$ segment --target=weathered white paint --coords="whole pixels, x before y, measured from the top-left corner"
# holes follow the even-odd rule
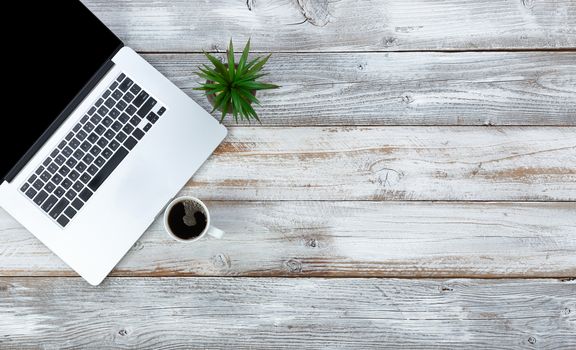
[[[185,244],[175,241],[166,234],[160,220],[156,221],[112,273],[117,276],[179,276],[188,275],[211,276],[317,276],[350,277],[366,276],[381,277],[551,277],[576,276],[576,229],[574,225],[576,206],[572,203],[459,203],[433,202],[342,202],[320,201],[298,202],[240,202],[208,201],[214,224],[227,232],[223,239],[208,238],[193,244]],[[0,276],[38,276],[75,275],[72,271],[5,213],[0,213]]]
[[[186,192],[206,199],[241,200],[503,200],[576,201],[576,127],[540,127],[536,128],[508,127],[370,127],[283,128],[241,127],[229,129],[229,136],[194,177]]]
[[[281,89],[257,92],[263,106],[256,108],[265,126],[346,125],[576,125],[576,52],[477,52],[455,53],[313,53],[305,54],[283,53],[274,54],[264,70],[270,74],[262,80],[281,85]],[[208,60],[202,54],[151,54],[143,56],[206,109],[211,110],[209,103],[200,91],[192,91],[202,81],[193,73]]]
[[[195,1],[181,0],[167,2],[150,0],[131,1],[115,0],[82,0],[85,4],[130,46],[143,51],[182,51],[223,50],[231,36],[239,43],[252,36],[254,50],[266,51],[369,51],[483,49],[520,48],[576,48],[576,5],[575,1],[553,0],[530,1],[524,0],[435,0],[367,0],[363,1],[347,0],[272,0],[250,1],[228,0]]]
[[[0,278],[0,347],[7,350],[29,348],[54,349],[194,349],[198,348],[247,349],[441,349],[468,348],[513,349],[572,349],[576,347],[576,282],[553,280],[439,280],[373,279],[166,278],[111,278],[98,287],[91,287],[78,278]],[[36,326],[25,332],[11,332],[11,314],[35,319]]]

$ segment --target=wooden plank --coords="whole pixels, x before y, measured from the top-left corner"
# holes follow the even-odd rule
[[[194,348],[275,349],[450,349],[459,348],[502,349],[572,349],[576,347],[576,281],[540,280],[440,280],[372,279],[268,279],[176,278],[168,279],[146,278],[108,278],[100,287],[92,287],[78,278],[0,278],[0,348],[5,349],[78,349],[190,349]]]
[[[268,64],[266,80],[281,85],[282,89],[259,92],[263,105],[257,109],[265,126],[346,125],[576,125],[576,52],[467,52],[463,53],[349,53],[275,54]],[[202,81],[192,73],[207,60],[202,54],[151,54],[144,57],[206,109],[211,111],[211,106],[201,92],[191,90]]]
[[[213,223],[228,233],[220,240],[209,238],[191,245],[176,242],[165,233],[160,220],[156,221],[115,269],[114,276],[258,276],[409,277],[553,277],[576,276],[576,252],[575,203],[527,203],[329,202],[318,201],[304,202],[238,202],[216,201],[207,203],[211,209]],[[50,276],[75,275],[69,268],[3,211],[0,216],[0,276]]]
[[[406,127],[258,128],[230,128],[229,136],[202,168],[197,172],[186,191],[206,199],[231,200],[444,200],[575,201],[576,195],[576,128],[570,127],[546,128]]]
[[[246,1],[224,0],[202,1],[164,1],[82,0],[85,4],[130,46],[142,51],[183,51],[224,50],[228,40],[232,35],[239,43],[252,36],[254,49],[262,51],[375,51],[420,50],[452,50],[556,48],[576,48],[576,5],[575,1],[551,0],[538,1],[528,0],[479,0],[472,2],[464,0],[410,1],[399,0],[343,1],[315,0],[290,0]]]

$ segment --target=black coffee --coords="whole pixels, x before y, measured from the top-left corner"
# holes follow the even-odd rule
[[[203,211],[199,208],[195,207],[193,202],[187,203],[183,201],[175,204],[171,209],[168,215],[168,226],[174,235],[184,240],[193,239],[199,236],[206,229],[207,223],[207,218]]]

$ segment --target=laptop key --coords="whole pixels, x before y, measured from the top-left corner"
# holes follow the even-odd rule
[[[112,150],[109,149],[111,148],[107,148],[103,150],[102,155],[103,157],[107,159],[108,158],[113,154]]]
[[[36,175],[40,175],[43,172],[45,168],[42,166],[40,166],[35,172]]]
[[[83,126],[83,130],[84,130],[89,133],[90,132],[94,129],[94,125],[90,122],[88,122]]]
[[[96,107],[100,107],[104,101],[104,99],[103,98],[99,98],[95,104]]]
[[[48,171],[44,171],[41,175],[40,178],[44,181],[48,181],[50,179],[51,175]]]
[[[44,191],[40,191],[33,200],[37,205],[41,205],[48,196],[48,194]]]
[[[147,115],[156,104],[157,102],[154,98],[150,97],[138,111],[137,114],[138,115],[143,118]]]
[[[87,151],[91,148],[91,144],[87,141],[84,141],[80,147],[83,151]]]
[[[81,181],[86,184],[91,178],[91,177],[88,173],[84,173],[80,178]]]
[[[77,191],[81,191],[84,187],[84,185],[79,181],[78,181],[73,185],[73,189]]]
[[[76,167],[76,170],[81,173],[85,170],[86,170],[87,166],[87,165],[80,161],[80,163],[79,161]]]
[[[85,153],[80,149],[79,149],[75,151],[73,155],[77,160],[79,160],[83,157]]]
[[[53,190],[54,192],[55,186],[52,182],[48,182],[44,187],[44,190],[49,193],[51,193]]]
[[[87,164],[91,164],[94,159],[94,158],[91,154],[87,153],[89,154],[86,154],[84,158],[83,157],[83,161]]]
[[[115,132],[112,130],[110,129],[106,131],[104,135],[108,140],[112,140],[115,135]]]
[[[146,132],[150,130],[152,126],[152,125],[151,123],[147,123],[144,127],[144,131]]]
[[[117,90],[115,90],[112,94],[112,96],[114,99],[119,100],[123,95],[121,91]]]
[[[157,114],[160,116],[162,116],[166,110],[166,108],[164,107],[162,107],[158,110]]]
[[[94,106],[90,108],[88,112],[88,115],[91,115],[95,113],[96,109]],[[83,123],[82,120],[81,122]]]
[[[111,129],[117,132],[122,129],[122,124],[117,121],[116,121],[112,124]]]
[[[46,199],[41,206],[42,210],[46,211],[44,212],[49,212],[54,206],[57,202],[58,199],[53,195],[52,195]]]
[[[114,82],[110,85],[109,89],[112,90],[116,89],[118,86],[119,85],[118,82]]]
[[[72,189],[71,189],[67,191],[65,195],[69,200],[73,200],[77,195],[77,193]]]
[[[105,117],[102,121],[102,123],[105,127],[109,127],[112,123],[113,122],[111,118],[107,117]]]
[[[90,121],[94,124],[96,125],[97,124],[102,120],[102,116],[101,118],[100,116],[96,114],[90,118]]]
[[[81,126],[80,124],[76,124],[73,128],[73,132],[76,133],[80,130]]]
[[[37,193],[36,189],[30,188],[26,191],[25,195],[31,199],[35,198],[34,197]]]
[[[142,137],[146,134],[141,130],[142,129],[136,128],[133,133],[132,135],[137,139],[139,140],[143,138]]]
[[[122,73],[117,77],[116,81],[119,82],[120,82],[126,77],[124,73]]]
[[[122,132],[123,130],[126,134],[130,134],[134,129],[133,125],[127,124],[123,127]]]
[[[140,86],[134,83],[130,89],[130,92],[135,95],[139,93],[141,89]]]
[[[109,98],[110,101],[112,101],[111,106],[110,105],[110,103],[106,103],[105,101],[105,105],[101,106],[98,110],[97,113],[101,116],[103,117],[107,115],[109,111],[109,109],[114,105],[113,100],[114,99]]]
[[[44,184],[41,180],[37,180],[33,183],[33,187],[37,190],[41,190],[44,185]]]
[[[20,191],[24,192],[28,191],[26,190],[31,186],[27,183],[24,183],[22,187],[21,186]]]
[[[130,118],[130,116],[128,114],[124,113],[122,113],[118,119],[119,122],[120,120],[120,122],[125,124]]]
[[[136,115],[135,115],[130,119],[130,123],[135,126],[136,126],[140,123],[141,119],[142,118],[140,118]]]
[[[101,149],[97,146],[96,145],[94,146],[90,149],[90,153],[94,156],[97,156],[101,151]]]
[[[84,115],[80,121],[81,124],[87,123],[85,122],[88,121],[89,118],[86,114],[85,117]]]
[[[95,128],[95,132],[99,135],[102,135],[106,129],[104,126],[100,125],[99,125]]]
[[[68,174],[70,171],[70,169],[65,165],[63,166],[59,169],[59,173],[63,176],[69,175]]]
[[[65,209],[64,213],[67,217],[71,219],[75,216],[77,212],[73,207],[70,206]]]
[[[109,95],[110,97],[111,91],[112,90],[107,90],[107,92],[106,90],[102,96],[104,99],[108,98]]]
[[[134,138],[130,136],[124,143],[124,146],[130,150],[132,150],[135,146],[137,144],[137,140]]]
[[[104,103],[105,106],[109,108],[115,107],[114,106],[116,102],[112,97],[109,97]]]
[[[68,175],[71,180],[76,180],[79,176],[80,175],[77,171],[73,170],[74,171],[71,171],[69,175]]]
[[[138,95],[133,101],[134,106],[138,107],[142,106],[149,96],[145,91],[141,91]]]
[[[65,158],[62,155],[58,155],[54,160],[56,164],[61,165],[65,162]]]
[[[105,137],[102,137],[98,140],[97,145],[103,148],[106,147],[106,146],[108,142]]]
[[[98,169],[95,165],[92,165],[88,167],[87,172],[92,175],[95,175],[97,173]]]
[[[94,132],[89,135],[87,140],[92,143],[95,143],[98,139],[99,137],[97,133]]]
[[[121,100],[117,102],[116,107],[117,109],[121,111],[125,109],[127,107],[127,103],[123,100]]]
[[[45,159],[42,164],[44,165],[42,166],[48,166],[50,163],[52,159],[49,157]]]
[[[119,142],[123,142],[127,137],[126,133],[120,132],[116,135],[115,139],[119,141]]]
[[[76,134],[76,137],[81,141],[82,141],[87,137],[87,133],[85,131],[81,130]]]
[[[56,219],[56,221],[63,227],[64,227],[68,224],[70,220],[66,217],[63,215]]]
[[[28,180],[29,183],[33,183],[37,178],[37,177],[34,173],[33,176],[32,174]]]
[[[70,167],[71,168],[72,168],[77,164],[77,160],[72,157],[70,158],[66,161],[66,165]]]
[[[80,198],[85,202],[92,196],[92,192],[87,188],[86,188],[80,192],[79,197]]]
[[[80,144],[80,141],[77,139],[75,138],[71,140],[69,144],[72,149],[76,149]]]
[[[52,180],[57,186],[62,180],[63,179],[61,175],[57,174],[55,174],[56,175],[53,175]]]
[[[66,135],[65,140],[70,141],[74,135],[74,133],[72,132],[70,132]]]
[[[114,151],[118,148],[120,144],[115,140],[112,140],[109,145],[110,148]]]
[[[47,168],[49,172],[54,173],[58,170],[58,167],[56,163],[50,163],[50,164]]]
[[[58,197],[62,197],[63,194],[64,196],[65,190],[65,189],[61,187],[57,187],[54,191],[54,194]]]
[[[134,105],[130,105],[126,108],[125,112],[129,114],[130,115],[134,115],[132,114],[136,113],[137,109]]]
[[[70,147],[66,146],[62,151],[62,153],[65,157],[69,157],[73,152],[73,151]]]
[[[120,84],[119,89],[124,92],[128,90],[132,84],[134,82],[129,78],[127,78]]]
[[[147,119],[153,124],[159,119],[158,115],[153,112],[152,112],[148,114]]]
[[[99,158],[98,156],[94,162],[97,166],[101,167],[105,162],[105,160],[101,157],[99,155]]]
[[[115,169],[126,156],[128,154],[127,150],[123,148],[119,148],[103,167],[101,169],[88,185],[88,186],[92,191],[96,191],[108,177]]]
[[[73,200],[71,205],[77,210],[80,210],[84,204],[80,199],[76,198],[77,199]]]
[[[127,92],[123,97],[123,100],[127,102],[128,103],[129,103],[133,100],[135,96],[131,92]]]
[[[65,147],[66,143],[66,141],[61,141],[58,146],[58,149],[61,149]],[[57,150],[53,150],[51,154],[52,157],[55,157],[58,153],[58,151]]]
[[[70,188],[71,184],[72,186],[72,181],[68,179],[64,179],[62,182],[61,186],[65,188],[66,189]]]
[[[49,214],[52,218],[56,219],[64,210],[67,206],[68,206],[69,202],[66,198],[61,198],[63,199],[60,199],[50,212]]]
[[[120,115],[120,111],[116,108],[114,108],[109,112],[111,113],[109,113],[111,117],[116,118]]]

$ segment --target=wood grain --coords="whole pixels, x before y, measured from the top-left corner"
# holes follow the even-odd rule
[[[228,233],[220,240],[209,238],[191,245],[174,241],[166,234],[160,220],[156,221],[111,274],[118,276],[269,276],[300,277],[309,276],[358,277],[553,277],[576,276],[576,203],[446,203],[410,202],[402,203],[370,202],[289,202],[238,202],[216,201],[208,202],[214,224]],[[71,270],[2,210],[0,217],[0,276],[52,276],[75,275]]]
[[[576,345],[576,282],[552,280],[467,280],[343,279],[271,279],[173,278],[169,279],[109,278],[100,287],[91,287],[78,278],[0,278],[0,348],[5,349],[190,349],[194,348],[275,349],[443,349],[466,348],[515,349],[573,349]]]
[[[260,51],[389,51],[412,50],[468,50],[489,49],[576,48],[576,5],[575,1],[551,0],[486,0],[468,1],[464,0],[410,1],[398,0],[344,1],[316,0],[292,0],[242,1],[228,0],[194,1],[181,0],[168,2],[149,0],[132,1],[114,0],[83,0],[85,4],[130,46],[142,51],[223,51],[231,36],[239,43],[251,36],[254,49]]]
[[[263,79],[281,85],[279,90],[258,92],[263,106],[256,108],[265,126],[357,125],[576,125],[576,52],[468,52],[464,53],[346,53],[274,54],[265,70],[269,75]],[[143,56],[206,109],[211,110],[210,104],[200,91],[192,91],[202,81],[192,73],[208,60],[201,54],[151,54]]]
[[[575,201],[576,195],[576,128],[527,128],[513,127],[499,128],[457,127],[376,127],[278,128],[230,128],[229,136],[202,168],[196,173],[186,192],[208,199],[229,200],[440,200]]]

